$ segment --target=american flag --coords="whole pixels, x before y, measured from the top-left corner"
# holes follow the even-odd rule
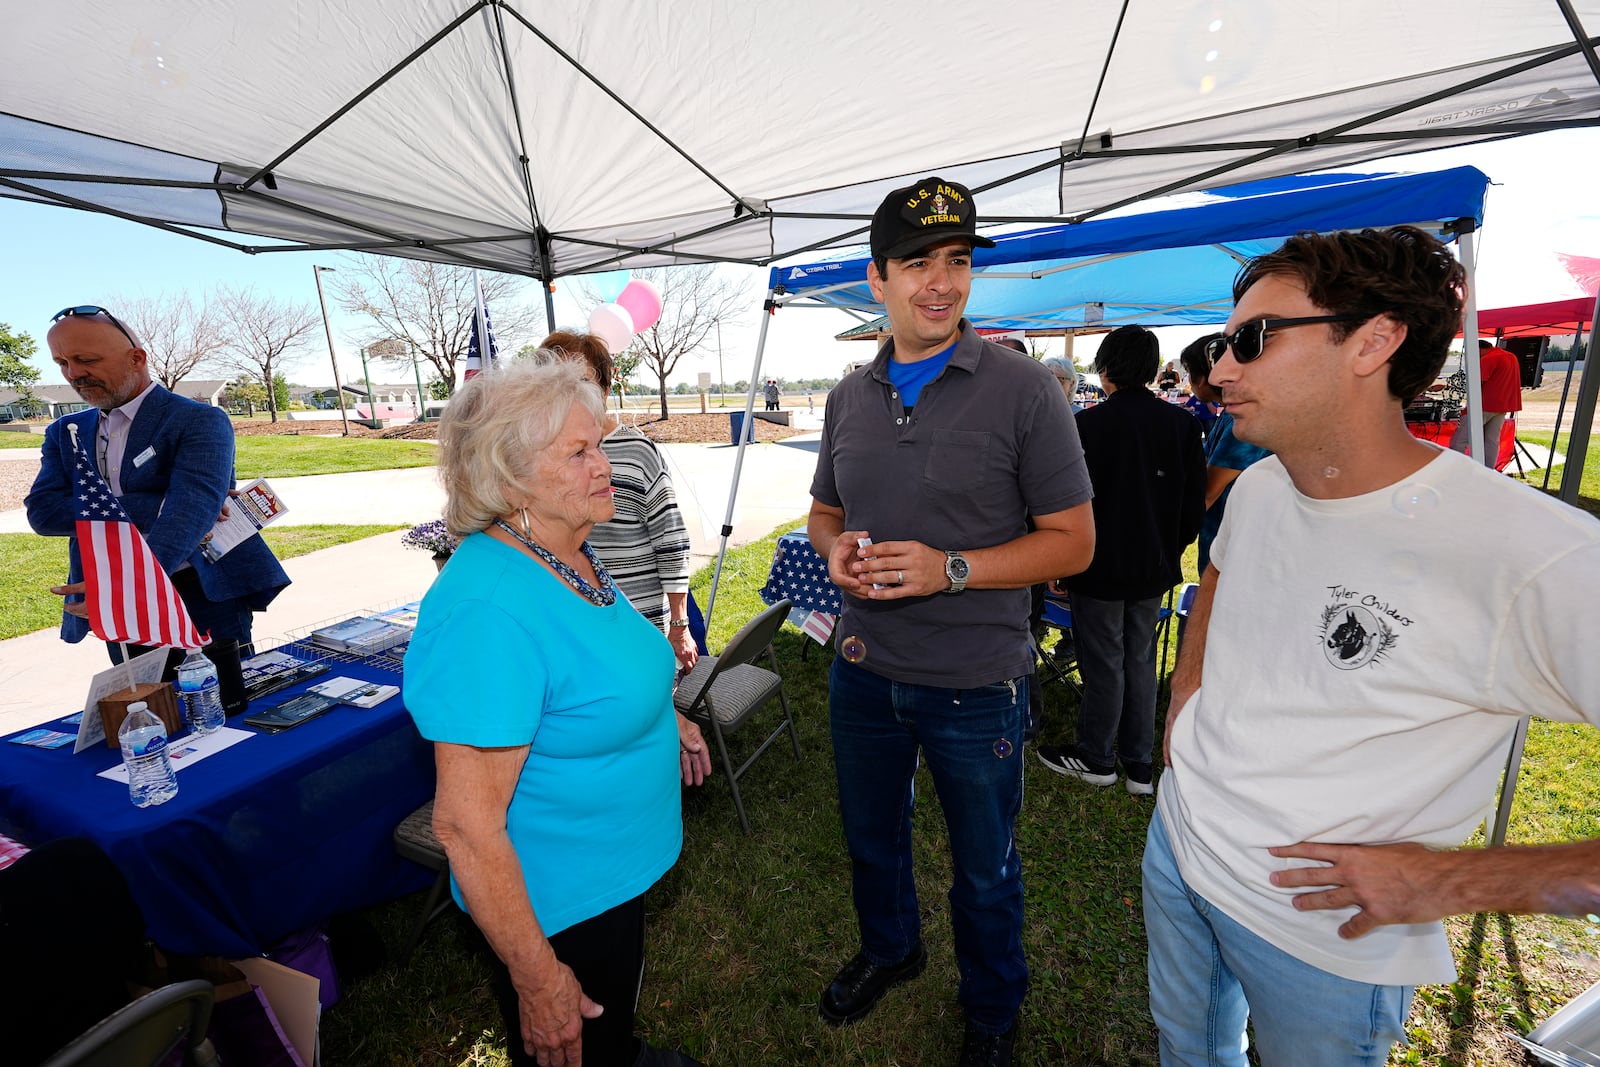
[[[475,310],[469,343],[464,380],[470,380],[486,368],[492,370],[498,357],[498,345],[492,330],[492,320],[485,305],[481,305],[482,325],[481,335],[485,337],[489,354],[488,363],[484,362],[481,354],[480,335],[478,316],[479,312]]]
[[[91,630],[104,641],[193,649],[209,644],[209,638],[200,636],[169,578],[88,455],[74,434],[76,533],[86,584],[86,603]]]

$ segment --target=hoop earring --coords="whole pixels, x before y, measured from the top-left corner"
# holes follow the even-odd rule
[[[526,507],[519,507],[522,531],[525,538],[532,541],[531,532],[531,528]]]

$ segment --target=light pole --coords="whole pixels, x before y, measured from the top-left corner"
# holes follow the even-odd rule
[[[342,393],[342,385],[340,381],[336,358],[320,275],[324,272],[333,272],[336,268],[314,265],[314,277],[316,282],[321,310],[333,372],[336,394],[341,415],[344,436],[349,436],[349,424]]]
[[[723,354],[720,333],[720,316],[715,322],[717,337],[719,369],[718,376],[719,407],[725,407],[725,393],[723,373]]]
[[[419,421],[427,423],[427,416],[423,386],[418,363],[415,345],[409,345],[417,389]]]

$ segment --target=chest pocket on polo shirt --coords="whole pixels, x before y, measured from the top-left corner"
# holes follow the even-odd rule
[[[923,480],[928,489],[938,492],[972,492],[982,487],[986,479],[992,436],[989,432],[953,430],[933,430]]]

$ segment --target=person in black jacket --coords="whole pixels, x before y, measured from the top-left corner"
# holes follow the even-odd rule
[[[1156,687],[1154,637],[1163,595],[1181,580],[1181,554],[1199,531],[1204,509],[1205,465],[1200,427],[1193,415],[1150,392],[1160,362],[1157,338],[1141,326],[1124,326],[1106,336],[1095,363],[1110,398],[1075,416],[1094,492],[1093,513],[1098,537],[1093,561],[1087,569],[1067,581],[1084,690],[1075,743],[1067,747],[1039,746],[1038,757],[1049,769],[1097,786],[1114,786],[1119,753],[1128,793],[1151,795]]]

